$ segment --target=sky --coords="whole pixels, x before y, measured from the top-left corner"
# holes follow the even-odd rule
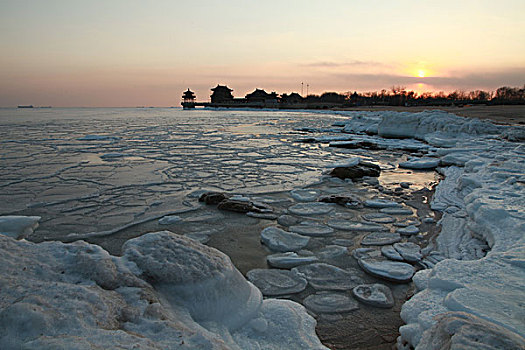
[[[128,106],[180,106],[182,92],[188,88],[195,91],[199,101],[208,101],[211,87],[221,84],[229,85],[236,97],[241,97],[257,88],[280,93],[298,92],[309,93],[387,90],[393,86],[402,86],[416,91],[493,90],[501,86],[524,86],[525,79],[525,0],[463,0],[445,1],[409,0],[367,1],[339,0],[196,0],[192,1],[164,0],[139,1],[135,0],[63,0],[0,0],[0,107],[30,104],[41,106],[96,106],[105,107]]]

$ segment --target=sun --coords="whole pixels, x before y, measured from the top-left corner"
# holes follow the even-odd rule
[[[424,78],[426,76],[426,72],[422,69],[419,69],[417,75],[419,76],[417,77]]]

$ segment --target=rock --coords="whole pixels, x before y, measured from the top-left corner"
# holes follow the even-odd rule
[[[417,262],[421,260],[422,256],[421,251],[419,245],[416,244],[411,242],[407,242],[403,243],[394,243],[393,248],[401,255],[403,259],[409,262]]]
[[[310,224],[306,225],[300,225],[290,226],[289,229],[292,232],[307,236],[320,237],[332,234],[334,231],[334,229],[328,226],[320,224]]]
[[[414,225],[409,225],[409,226],[397,229],[396,232],[402,235],[409,236],[418,234],[420,231],[418,227]]]
[[[288,208],[289,212],[296,215],[308,216],[321,215],[326,214],[332,211],[334,207],[329,204],[325,203],[299,203]]]
[[[319,202],[332,203],[334,203],[348,208],[355,209],[361,208],[363,207],[362,203],[358,198],[353,195],[349,194],[335,194],[333,195],[323,196],[318,199]]]
[[[263,203],[254,202],[247,200],[243,198],[232,198],[234,197],[225,199],[218,204],[218,209],[242,213],[254,212],[255,213],[264,213],[268,214],[273,212],[273,209],[269,206]]]
[[[374,232],[365,236],[362,241],[361,244],[365,246],[376,245],[380,246],[383,245],[389,245],[401,241],[401,237],[398,233],[382,232]]]
[[[371,221],[377,223],[385,224],[392,223],[396,221],[396,219],[386,214],[382,213],[369,213],[361,216],[364,220]]]
[[[319,261],[318,257],[312,256],[308,256],[300,255],[294,252],[287,252],[285,253],[281,253],[269,255],[267,257],[267,261],[269,265],[278,268],[291,268],[302,265],[314,263]]]
[[[298,293],[304,290],[307,285],[307,280],[288,270],[266,269],[255,269],[248,271],[247,276],[248,280],[254,284],[265,296],[272,296],[292,294]]]
[[[367,200],[363,203],[366,207],[375,208],[392,208],[401,207],[401,205],[397,202],[385,199],[375,199],[371,200]]]
[[[310,238],[294,233],[285,231],[276,227],[266,227],[261,233],[261,241],[272,250],[281,252],[285,252],[296,251],[301,249],[305,247],[309,242]]]
[[[352,231],[383,231],[388,230],[388,228],[382,225],[376,223],[364,222],[355,221],[339,219],[328,220],[327,225],[333,228],[341,230]]]
[[[405,283],[410,281],[415,272],[414,266],[403,262],[399,262],[386,260],[368,259],[364,258],[358,260],[359,265],[361,266],[364,271],[375,277],[382,278],[389,281],[401,283]]]
[[[381,248],[381,254],[391,260],[398,261],[403,261],[405,260],[399,253],[392,245],[386,245]]]
[[[292,271],[299,274],[308,280],[309,284],[314,288],[318,290],[348,290],[363,282],[361,280],[357,275],[357,271],[353,273],[335,266],[323,263],[313,263],[315,264],[304,265],[293,268]]]
[[[216,204],[218,204],[225,199],[230,198],[226,194],[218,192],[207,192],[202,194],[199,198],[199,202],[204,202],[209,205]]]
[[[352,291],[353,296],[358,300],[363,303],[377,307],[384,308],[390,308],[394,306],[394,299],[391,290],[386,286],[382,284],[364,284],[353,288]]]
[[[319,314],[326,313],[330,314],[335,313],[350,312],[358,309],[359,307],[356,301],[349,297],[345,294],[325,291],[321,291],[311,295],[304,299],[304,303],[305,307],[315,313]]]
[[[301,222],[301,219],[295,217],[290,215],[286,215],[286,214],[278,217],[277,221],[280,225],[288,227],[289,226],[296,225]]]
[[[295,189],[291,191],[290,192],[291,197],[298,201],[303,202],[310,202],[315,201],[320,194],[320,190],[310,189]]]
[[[368,140],[364,140],[362,141],[334,141],[329,144],[330,147],[342,148],[351,149],[360,149],[379,150],[383,150],[387,149],[385,145],[381,145],[375,142],[367,141]]]
[[[417,159],[413,159],[408,161],[398,163],[400,168],[417,169],[421,170],[432,169],[436,168],[439,164],[440,160],[437,158],[421,158]]]
[[[361,178],[365,176],[375,177],[379,177],[380,173],[380,167],[375,164],[367,162],[360,162],[360,164],[354,166],[346,167],[337,167],[333,169],[330,173],[330,175],[341,179],[345,179],[349,178],[353,180]]]

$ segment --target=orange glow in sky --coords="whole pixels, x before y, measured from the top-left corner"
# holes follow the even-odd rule
[[[241,0],[219,1],[214,0],[188,1],[159,0],[152,2],[133,0],[112,0],[72,1],[64,0],[32,1],[30,6],[20,0],[3,0],[0,5],[0,107],[24,104],[62,106],[179,106],[182,92],[189,88],[196,92],[198,101],[209,99],[210,88],[218,84],[227,84],[238,98],[258,88],[280,93],[301,92],[301,82],[308,84],[310,93],[360,91],[377,91],[395,86],[411,86],[424,81],[424,87],[432,91],[472,90],[476,89],[493,90],[501,86],[522,86],[525,81],[525,24],[522,17],[525,12],[525,0],[476,1],[475,6],[469,1],[444,0],[437,2],[408,0],[355,2],[346,0],[316,1],[282,0],[252,1]]]

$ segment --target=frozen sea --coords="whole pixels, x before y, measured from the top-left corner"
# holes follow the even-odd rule
[[[500,126],[437,111],[416,113],[374,112],[324,112],[244,110],[183,110],[175,108],[55,108],[51,109],[0,109],[0,293],[0,345],[6,348],[60,348],[73,341],[79,349],[113,346],[126,349],[133,345],[149,349],[190,347],[203,349],[288,348],[390,348],[396,340],[398,348],[437,349],[448,343],[453,348],[476,348],[480,345],[506,349],[523,348],[524,235],[524,128]],[[239,205],[250,203],[263,211],[245,214],[231,213],[197,201],[201,194],[210,190],[227,194]],[[381,177],[352,182],[327,175],[332,168],[358,165],[370,168],[370,162],[381,168]],[[340,203],[318,203],[323,198]],[[440,181],[434,193],[429,190]]]

